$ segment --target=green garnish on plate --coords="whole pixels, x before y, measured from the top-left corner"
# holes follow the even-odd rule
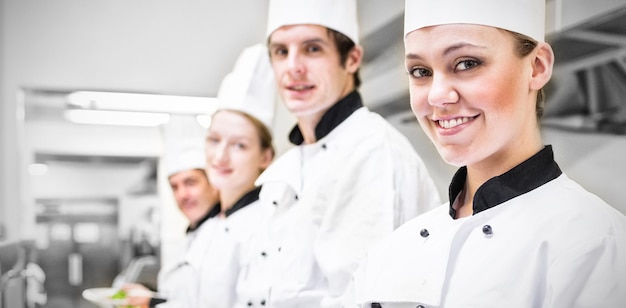
[[[124,290],[120,290],[111,296],[112,299],[125,299],[127,294],[126,293]]]

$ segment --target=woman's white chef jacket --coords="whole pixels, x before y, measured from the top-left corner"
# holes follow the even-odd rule
[[[275,210],[256,235],[250,257],[243,270],[238,289],[238,307],[340,307],[339,297],[343,294],[360,259],[371,246],[402,223],[440,204],[438,192],[423,163],[406,138],[381,117],[364,107],[356,90],[337,103],[325,114],[317,128],[318,140],[315,144],[303,144],[297,126],[292,132],[291,141],[300,145],[283,154],[258,179],[257,184],[264,184],[259,199]]]
[[[190,242],[184,257],[173,266],[159,274],[159,292],[167,298],[167,302],[157,305],[158,308],[170,307],[185,308],[195,307],[230,308],[234,307],[236,282],[241,264],[241,256],[258,222],[258,217],[263,216],[263,207],[259,204],[258,197],[260,186],[244,195],[232,208],[227,211],[225,219],[216,216],[220,210],[219,204],[213,209],[211,218],[207,220],[194,232],[190,232]]]
[[[508,172],[485,183],[478,191],[474,200],[474,216],[453,220],[451,207],[446,204],[407,223],[382,242],[366,259],[355,275],[353,293],[360,307],[534,307],[557,308],[590,307],[626,307],[626,219],[623,215],[564,175],[554,161],[551,147],[547,146],[535,156]],[[450,200],[454,199],[465,181],[466,169],[462,168],[456,175],[451,186]]]

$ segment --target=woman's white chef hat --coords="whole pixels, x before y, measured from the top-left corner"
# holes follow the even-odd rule
[[[194,115],[171,115],[169,121],[162,128],[163,143],[165,151],[164,156],[164,161],[166,172],[168,177],[180,172],[193,169],[205,169],[206,164],[205,149],[205,139],[206,135],[205,130],[197,121]]]
[[[270,0],[269,5],[268,24],[266,36],[269,37],[274,31],[283,26],[301,24],[309,24],[320,25],[334,30],[343,34],[352,40],[355,44],[359,44],[359,31],[357,15],[357,0]]]
[[[234,66],[233,71],[226,75],[222,81],[217,96],[219,101],[218,110],[228,109],[244,112],[256,118],[266,125],[268,129],[272,128],[275,105],[277,100],[276,93],[276,85],[272,69],[269,58],[267,47],[263,44],[257,44],[244,49],[237,59]]]
[[[447,24],[456,24],[461,23],[482,25],[495,27],[519,33],[530,37],[539,42],[543,42],[545,38],[545,0],[405,0],[405,11],[404,36],[413,31],[424,27]]]

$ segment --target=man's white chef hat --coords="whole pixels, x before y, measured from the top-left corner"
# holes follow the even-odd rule
[[[168,177],[180,172],[193,169],[205,169],[206,164],[205,151],[205,130],[197,121],[195,116],[185,115],[171,115],[169,121],[162,128],[163,143],[165,150],[164,156],[166,172]]]
[[[545,0],[405,0],[405,21],[404,36],[413,31],[424,27],[447,24],[457,24],[461,23],[482,25],[495,27],[519,33],[530,37],[539,42],[543,42],[545,38]]]
[[[266,36],[269,37],[276,30],[282,26],[300,24],[311,24],[320,25],[334,30],[343,34],[352,40],[355,44],[359,44],[359,30],[357,16],[357,0],[270,0],[269,5],[268,24]]]
[[[276,85],[272,69],[269,58],[267,47],[263,44],[258,44],[245,48],[236,60],[233,71],[226,75],[222,81],[217,96],[219,101],[218,110],[237,110],[248,114],[256,118],[266,125],[271,130],[276,99]]]

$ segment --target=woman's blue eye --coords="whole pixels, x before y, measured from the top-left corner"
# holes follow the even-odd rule
[[[410,75],[413,77],[417,78],[428,77],[432,75],[432,73],[427,69],[417,67],[419,68],[414,68],[411,70],[410,71]]]
[[[480,62],[475,60],[463,60],[458,63],[455,68],[460,71],[467,70],[477,66],[481,63]]]

